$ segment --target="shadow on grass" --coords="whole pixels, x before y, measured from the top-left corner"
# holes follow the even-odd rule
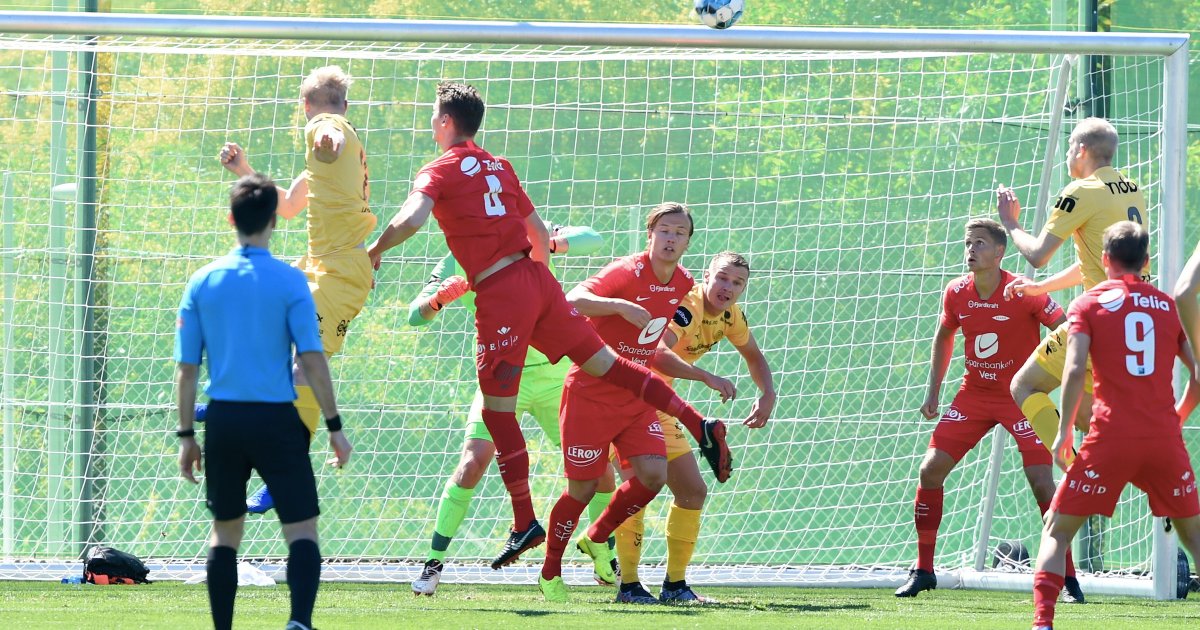
[[[606,606],[601,609],[605,612],[626,615],[657,615],[690,616],[725,611],[777,613],[810,613],[840,611],[866,610],[872,608],[865,604],[853,604],[829,605],[794,603],[763,603],[733,602],[694,606],[639,605],[615,606]],[[556,610],[534,609],[517,609],[499,610],[492,608],[477,608],[473,609],[458,607],[456,611],[474,610],[478,612],[496,613],[501,612],[532,618],[550,616],[558,614],[570,614],[574,611],[569,608]]]

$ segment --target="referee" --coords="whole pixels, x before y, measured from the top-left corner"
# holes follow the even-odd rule
[[[198,373],[203,353],[208,355],[210,381],[206,391],[211,400],[207,417],[205,452],[207,505],[214,518],[207,563],[207,584],[214,626],[219,630],[231,629],[237,584],[236,553],[244,532],[246,485],[252,469],[256,470],[274,495],[284,537],[289,547],[287,578],[291,600],[291,616],[286,630],[309,630],[319,582],[321,559],[317,542],[318,500],[315,479],[308,453],[309,435],[292,402],[296,399],[291,370],[293,347],[326,421],[335,466],[342,467],[353,449],[343,433],[317,323],[313,300],[303,273],[274,258],[267,248],[276,222],[277,190],[271,179],[255,173],[238,179],[230,193],[231,216],[237,231],[238,247],[202,268],[189,279],[179,309],[175,350],[180,449],[179,466],[182,477],[198,484],[194,473],[203,469],[193,426]]]

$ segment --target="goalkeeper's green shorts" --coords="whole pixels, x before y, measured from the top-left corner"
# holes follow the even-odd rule
[[[535,419],[556,449],[560,447],[559,411],[565,377],[571,362],[565,358],[557,364],[543,363],[525,367],[522,374],[517,401],[516,413],[519,420],[523,414],[527,413]],[[474,400],[469,412],[465,438],[493,441],[482,419],[483,393],[477,388]]]

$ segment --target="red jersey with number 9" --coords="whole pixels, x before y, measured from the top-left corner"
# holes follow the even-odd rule
[[[650,322],[640,329],[619,315],[587,318],[605,343],[623,357],[638,364],[647,365],[655,352],[659,341],[682,301],[694,285],[694,278],[681,266],[677,265],[671,278],[665,283],[661,283],[652,270],[648,252],[618,258],[580,285],[596,296],[623,299],[643,307],[650,315]],[[612,395],[625,399],[627,391],[582,372],[577,366],[572,366],[565,381],[569,384],[576,382],[575,387],[606,387],[613,389]]]
[[[1079,297],[1069,309],[1070,332],[1089,335],[1095,389],[1091,432],[1106,439],[1181,436],[1180,422],[1174,408],[1173,369],[1175,360],[1185,339],[1174,301],[1161,291],[1131,274],[1120,279],[1102,282]]]
[[[476,275],[505,256],[531,250],[524,219],[535,210],[508,160],[494,156],[470,140],[451,147],[440,157],[423,167],[415,178],[413,191],[425,194],[434,201],[433,214],[446,238],[448,247],[473,284]]]

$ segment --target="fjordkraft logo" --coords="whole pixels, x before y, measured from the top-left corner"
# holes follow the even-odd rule
[[[594,463],[599,460],[604,451],[602,448],[588,445],[582,446],[568,446],[565,453],[567,461],[573,465],[581,467],[587,466]]]

